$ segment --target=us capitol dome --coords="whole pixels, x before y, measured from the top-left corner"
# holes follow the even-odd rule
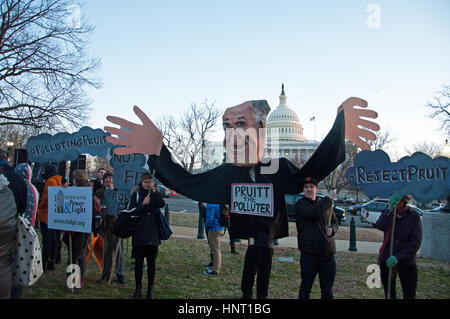
[[[299,164],[306,161],[312,154],[320,143],[316,141],[308,141],[306,137],[303,134],[303,128],[295,111],[290,108],[287,104],[287,97],[284,88],[284,84],[282,84],[282,89],[281,94],[279,97],[279,105],[268,116],[266,125],[267,127],[267,135],[265,155],[269,157],[285,157]]]

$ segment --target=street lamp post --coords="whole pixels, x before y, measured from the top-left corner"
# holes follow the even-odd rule
[[[11,166],[11,153],[10,155],[12,148],[13,150],[14,144],[15,143],[11,141],[7,141],[6,146],[7,146],[8,162]]]

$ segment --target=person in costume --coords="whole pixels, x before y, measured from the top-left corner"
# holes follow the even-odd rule
[[[300,169],[284,158],[276,159],[263,159],[265,139],[266,119],[270,109],[266,100],[249,101],[227,109],[222,118],[225,135],[224,145],[227,151],[227,162],[211,170],[198,174],[191,174],[172,160],[170,152],[163,143],[163,137],[160,131],[138,106],[133,109],[143,124],[139,125],[117,117],[107,116],[108,121],[126,128],[105,127],[106,131],[119,137],[110,136],[106,138],[108,142],[126,147],[115,147],[114,152],[118,155],[134,153],[149,154],[149,167],[156,170],[155,175],[163,184],[181,194],[201,202],[231,205],[231,187],[232,183],[261,184],[272,184],[273,217],[231,213],[231,233],[233,238],[247,239],[249,243],[246,253],[241,284],[242,298],[252,298],[254,278],[257,273],[257,298],[267,298],[273,251],[273,239],[288,237],[288,221],[284,195],[301,193],[300,181],[307,176],[313,176],[319,181],[323,179],[345,159],[344,135],[350,136],[361,145],[360,131],[364,132],[363,136],[368,139],[375,138],[374,134],[358,127],[358,125],[372,129],[380,129],[375,123],[359,119],[360,116],[376,118],[376,113],[370,110],[352,109],[356,105],[367,107],[367,102],[357,98],[350,98],[341,105],[333,127],[307,163]]]
[[[147,261],[147,281],[148,279],[147,296],[148,299],[153,299],[153,291],[156,268],[156,260],[158,253],[158,248],[161,243],[159,227],[160,220],[159,219],[160,209],[164,207],[165,203],[160,192],[157,191],[156,185],[153,176],[147,172],[141,175],[139,187],[131,196],[128,210],[135,209],[133,215],[139,216],[132,237],[132,256],[135,260],[135,266],[134,268],[136,289],[133,298],[138,300],[141,296],[143,268],[145,257]]]
[[[404,299],[414,299],[416,295],[418,277],[416,259],[416,254],[420,247],[422,240],[422,226],[419,214],[407,205],[411,197],[392,194],[389,205],[381,214],[376,223],[375,227],[384,232],[384,239],[379,251],[379,258],[378,262],[380,266],[381,279],[387,299],[389,270],[392,269],[390,288],[390,299],[396,299],[396,286],[395,282],[398,273],[402,287]],[[394,233],[392,256],[390,251],[392,230]],[[395,223],[395,228],[393,227],[394,221],[394,210],[396,218]]]
[[[301,252],[300,266],[301,282],[299,293],[299,299],[309,299],[310,294],[316,275],[319,275],[321,294],[322,299],[333,299],[333,294],[332,289],[336,273],[336,263],[334,256],[336,249],[334,236],[337,232],[338,228],[338,223],[335,215],[332,211],[332,202],[336,195],[336,191],[332,190],[329,195],[323,198],[317,198],[318,186],[317,181],[313,178],[308,177],[302,181],[304,196],[295,204],[296,224],[298,235],[298,248]],[[331,222],[329,225],[329,214],[331,214]]]

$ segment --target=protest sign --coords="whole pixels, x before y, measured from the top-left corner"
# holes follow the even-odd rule
[[[50,162],[57,162],[69,160],[76,160],[80,154],[89,154],[94,156],[105,157],[108,150],[112,145],[105,140],[106,136],[109,136],[110,134],[100,129],[93,129],[89,127],[82,127],[79,131],[72,133],[63,132],[52,135],[45,133],[28,138],[26,149],[28,154],[28,159],[33,162],[41,163]]]
[[[48,187],[48,228],[62,230],[89,233],[91,232],[92,218],[92,187]]]
[[[361,187],[364,193],[369,197],[389,197],[393,192],[403,195],[411,195],[419,202],[427,203],[433,200],[442,199],[446,198],[450,193],[450,159],[446,157],[438,157],[433,159],[421,152],[417,152],[410,156],[406,156],[402,158],[397,162],[391,162],[389,156],[382,150],[374,151],[362,151],[355,157],[353,166],[347,169],[346,174],[346,179],[352,186]]]
[[[273,199],[273,186],[272,184],[238,183],[240,184],[232,184],[232,191],[230,212],[234,213],[251,215],[269,217],[273,217],[274,206]]]

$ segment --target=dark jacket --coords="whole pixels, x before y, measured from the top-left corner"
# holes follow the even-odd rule
[[[158,192],[151,192],[150,197],[150,204],[143,206],[143,202],[148,193],[149,192],[140,186],[138,190],[131,195],[129,209],[136,208],[133,214],[138,216],[139,219],[136,224],[132,238],[132,243],[133,247],[147,246],[150,245],[156,246],[161,244],[160,233],[160,208],[164,207],[165,203],[160,193]],[[139,198],[137,195],[139,192]]]
[[[333,213],[330,227],[333,229],[333,233],[331,237],[326,236],[326,230],[331,202],[330,197],[318,198],[314,201],[309,199],[310,198],[303,197],[295,203],[296,224],[298,235],[298,249],[303,252],[313,255],[324,256],[333,255],[336,253],[336,249],[334,236],[337,232],[338,228],[338,224],[335,214]]]
[[[394,236],[393,255],[397,258],[399,265],[412,265],[416,264],[416,254],[420,247],[422,240],[422,227],[419,214],[410,208],[403,212],[402,217],[397,219],[395,225]],[[393,217],[393,213],[386,208],[381,214],[376,223],[376,228],[384,232],[385,240],[387,235],[386,230],[389,223]],[[381,256],[381,262],[385,262],[388,257],[389,259],[390,247],[390,238]]]

